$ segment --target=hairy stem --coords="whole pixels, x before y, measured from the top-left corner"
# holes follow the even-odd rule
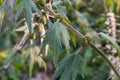
[[[93,43],[88,41],[88,45],[94,50],[107,62],[114,72],[118,77],[119,78],[120,78],[120,74],[119,73],[115,68],[114,66],[110,61],[104,54],[101,50],[96,47]],[[75,34],[81,39],[86,40],[84,39],[88,40],[85,36],[78,31],[66,22],[63,20],[61,20],[61,23],[64,25],[71,31]],[[44,10],[50,14],[52,16],[56,16],[56,14],[52,11],[53,10],[49,8],[48,5],[45,5]]]

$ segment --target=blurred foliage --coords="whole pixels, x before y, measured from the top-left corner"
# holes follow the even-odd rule
[[[101,36],[104,38],[99,37],[99,32],[105,32],[103,31],[107,29],[107,27],[104,23],[106,19],[106,13],[110,12],[114,12],[118,17],[119,18],[116,18],[117,23],[120,23],[119,17],[120,9],[120,0],[0,0],[0,80],[30,80],[30,75],[32,78],[37,71],[42,68],[47,72],[48,65],[51,61],[54,65],[55,69],[54,74],[50,75],[49,75],[52,80],[57,80],[56,77],[59,80],[111,80],[112,75],[110,75],[110,68],[104,60],[93,50],[92,50],[90,46],[84,44],[82,40],[80,39],[63,25],[60,21],[61,18],[71,25],[77,30],[83,34],[90,37],[92,42],[101,49],[103,50],[104,48],[103,46],[99,47],[99,45],[104,45],[103,38],[110,42],[114,45],[118,52],[120,57],[120,39],[119,34],[120,36],[120,31],[116,32],[118,36],[117,39],[117,43],[113,41],[112,41],[111,37],[101,33]],[[48,7],[54,10],[53,11],[57,13],[59,15],[56,17],[50,16],[48,13],[43,10],[44,9],[44,5],[48,3],[52,5]],[[33,14],[36,12],[38,16],[37,17],[41,18],[34,21],[34,19]],[[40,26],[44,26],[45,31],[42,32],[43,28]],[[50,48],[46,49],[46,47],[48,44]],[[47,57],[45,54],[45,50],[47,50]],[[119,30],[120,29],[117,25],[117,30]]]

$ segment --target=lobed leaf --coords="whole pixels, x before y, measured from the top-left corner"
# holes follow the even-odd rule
[[[69,35],[67,30],[60,22],[56,22],[53,24],[48,25],[52,27],[49,27],[48,31],[46,32],[45,37],[43,41],[43,44],[41,48],[41,52],[44,50],[46,45],[49,44],[50,49],[52,52],[53,53],[52,56],[54,64],[57,64],[58,57],[61,52],[61,50],[63,47],[64,45],[67,51],[70,47],[69,44]]]
[[[61,61],[60,61],[56,70],[53,76],[52,75],[52,80],[55,80],[58,76],[62,76],[60,78],[60,80],[72,80],[70,79],[74,80],[75,80],[75,79],[77,75],[78,71],[80,71],[82,67],[81,68],[82,64],[82,57],[79,55],[78,54],[80,50],[79,49],[75,52],[74,52],[66,57]]]
[[[31,21],[32,17],[32,10],[34,10],[40,15],[42,15],[36,5],[32,0],[22,0],[19,5],[17,9],[17,10],[15,17],[16,21],[23,10],[25,18],[25,19],[28,26],[28,28],[31,35],[32,32],[32,19]]]
[[[38,55],[40,51],[38,46],[31,46],[31,47],[25,50],[22,54],[25,58],[29,58],[28,57],[30,58],[29,66],[30,64],[29,69],[29,74],[31,77],[33,67],[35,62],[37,62],[39,65],[39,67],[43,67],[46,71],[47,70],[46,67],[47,67],[45,62],[44,61],[41,57],[42,56],[38,56]]]

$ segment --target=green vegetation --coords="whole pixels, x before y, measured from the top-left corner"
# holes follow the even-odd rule
[[[120,9],[120,0],[0,0],[0,80],[40,80],[119,80],[120,78],[120,26],[120,15],[119,17]]]

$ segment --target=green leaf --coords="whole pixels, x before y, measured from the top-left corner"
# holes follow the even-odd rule
[[[46,45],[49,44],[50,50],[51,50],[53,54],[52,55],[54,64],[57,64],[58,57],[61,52],[61,50],[63,47],[63,45],[66,49],[67,50],[70,48],[69,43],[69,38],[70,40],[69,35],[67,29],[63,26],[65,25],[63,25],[59,22],[55,22],[54,24],[50,24],[49,27],[48,31],[46,32],[45,37],[43,41],[43,46],[42,44],[41,52],[44,50]]]
[[[31,21],[32,15],[32,8],[30,7],[29,0],[26,0],[24,4],[24,13],[25,17],[28,27],[30,34],[32,33],[32,19]]]
[[[67,13],[64,7],[60,6],[55,6],[57,9],[57,13],[59,13],[63,15],[63,16],[67,18],[66,12]]]
[[[28,28],[31,35],[32,32],[32,19],[31,21],[32,17],[32,10],[35,10],[38,14],[42,15],[41,14],[39,10],[35,4],[32,0],[22,0],[19,5],[17,9],[17,10],[15,17],[16,21],[23,10],[25,18],[25,19],[28,26]]]
[[[75,80],[75,79],[77,75],[78,71],[81,71],[82,63],[82,57],[79,55],[78,54],[80,50],[78,49],[77,51],[72,53],[66,57],[61,61],[60,62],[58,65],[58,66],[53,76],[52,75],[52,80],[55,80],[58,76],[62,75],[61,76],[60,80]]]
[[[73,43],[74,46],[76,47],[77,38],[75,34],[73,33],[71,32],[73,31],[68,30],[69,32],[70,38]]]
[[[14,5],[14,10],[18,10],[17,9],[22,0],[17,0],[15,4]]]
[[[120,59],[120,47],[119,46],[114,39],[106,34],[105,34],[101,32],[102,33],[99,33],[100,36],[107,40],[111,42],[112,44],[116,49],[118,53]]]
[[[87,69],[87,65],[90,60],[92,56],[92,51],[90,47],[87,47],[85,50],[84,56],[82,69],[82,73],[85,74],[88,72]]]
[[[24,7],[23,2],[23,0],[19,5],[17,9],[17,11],[15,15],[15,19],[16,21],[23,10]]]
[[[42,15],[42,14],[37,7],[35,3],[31,0],[29,1],[31,8],[32,6],[32,9],[36,11],[41,17]]]
[[[84,26],[89,27],[90,24],[89,23],[85,16],[81,13],[77,11],[74,12],[74,13],[77,18],[77,20],[75,21],[80,22],[78,23],[82,25],[80,26]]]

